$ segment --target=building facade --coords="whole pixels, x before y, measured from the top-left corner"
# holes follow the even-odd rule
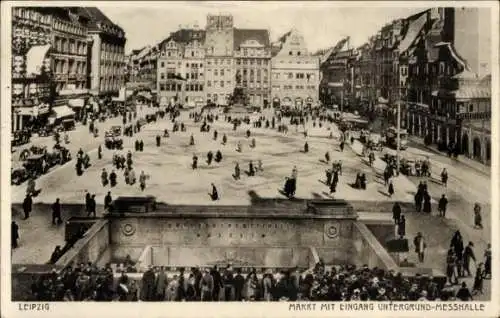
[[[19,131],[32,125],[40,119],[39,125],[43,124],[42,118],[48,114],[53,93],[51,61],[49,52],[53,41],[52,30],[52,16],[51,11],[44,8],[24,7],[12,8],[12,89],[11,93],[12,109],[12,131]]]
[[[89,48],[88,58],[90,67],[88,80],[91,94],[96,96],[111,95],[117,95],[120,89],[124,84],[125,77],[124,74],[126,67],[126,63],[124,50],[126,41],[125,33],[122,28],[117,25],[107,18],[99,9],[92,7],[80,7],[80,14],[89,20],[87,37]]]
[[[241,80],[241,86],[244,88],[247,95],[249,105],[253,106],[264,107],[270,104],[270,100],[271,88],[270,84],[271,64],[271,55],[269,33],[267,30],[250,29],[234,29],[234,55],[236,68],[236,72]]]
[[[207,15],[205,47],[205,62],[206,66],[205,79],[205,83],[207,100],[219,105],[228,105],[235,86],[235,61],[233,56],[234,50],[234,32],[233,17],[230,15]]]
[[[354,97],[354,78],[355,69],[354,67],[357,54],[355,50],[349,44],[350,38],[348,37],[341,40],[328,52],[326,54],[320,66],[322,77],[320,84],[320,92],[321,100],[324,105],[330,105],[345,106],[350,98]]]
[[[273,106],[281,106],[299,109],[309,106],[314,106],[319,103],[319,87],[320,79],[319,64],[320,60],[318,56],[311,55],[308,51],[303,37],[297,30],[293,29],[284,35],[273,45],[276,53],[271,59],[271,94]]]
[[[159,45],[160,53],[158,60],[158,76],[157,81],[158,101],[160,105],[172,105],[179,104],[192,107],[198,105],[202,105],[206,103],[205,80],[205,49],[204,45],[205,31],[196,27],[191,29],[181,29],[173,33]]]
[[[489,60],[484,52],[489,52],[489,36],[492,30],[485,26],[484,20],[488,21],[490,11],[476,8],[437,8],[424,11],[425,22],[418,25],[421,29],[409,50],[409,75],[408,106],[405,110],[404,117],[410,133],[422,137],[427,144],[437,144],[440,149],[452,148],[457,152],[484,163],[490,162],[491,88],[488,80]],[[459,52],[455,44],[464,47],[468,40],[482,39],[483,42],[468,46]],[[460,31],[463,26],[467,26],[468,32]]]

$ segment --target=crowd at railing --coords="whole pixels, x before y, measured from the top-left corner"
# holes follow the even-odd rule
[[[310,271],[301,273],[298,269],[284,270],[276,273],[270,270],[259,274],[254,268],[244,275],[240,269],[229,266],[222,268],[215,267],[180,269],[174,274],[163,267],[150,267],[140,275],[131,262],[114,271],[109,264],[101,268],[93,264],[82,264],[68,267],[59,272],[54,271],[38,278],[32,285],[33,300],[46,301],[232,301],[420,301],[473,300],[473,294],[464,282],[458,290],[446,284],[446,279],[421,275],[406,277],[399,273],[366,266],[360,267],[348,265],[328,267],[320,262]]]

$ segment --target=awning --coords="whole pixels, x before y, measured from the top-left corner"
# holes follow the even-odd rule
[[[49,45],[44,45],[42,46],[35,46],[31,47],[26,56],[26,73],[31,74],[40,75],[43,67],[45,58],[51,46]]]
[[[61,106],[53,107],[52,110],[54,114],[53,117],[57,118],[56,119],[73,116],[75,115],[75,113],[71,108],[66,105]]]
[[[415,41],[415,40],[420,33],[425,24],[427,20],[427,15],[423,13],[420,17],[415,20],[412,21],[409,26],[406,34],[402,41],[400,42],[399,49],[399,54],[401,55],[405,53],[408,49]]]
[[[83,108],[85,104],[85,103],[84,99],[72,99],[68,101],[68,103],[70,107],[79,108]]]
[[[468,87],[466,86],[452,92],[456,99],[490,99],[491,97],[491,91],[489,87],[477,86],[470,86]]]

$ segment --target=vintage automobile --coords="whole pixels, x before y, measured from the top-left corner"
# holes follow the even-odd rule
[[[13,134],[13,137],[11,141],[11,145],[13,146],[17,146],[29,143],[31,137],[31,133],[24,131],[18,131]]]
[[[24,163],[24,167],[27,171],[30,177],[36,177],[45,173],[48,171],[48,166],[45,161],[45,155],[41,154],[36,154],[38,155],[32,155],[27,158],[26,159]]]
[[[107,132],[105,136],[105,147],[108,149],[123,149],[123,142],[122,138],[117,138],[113,135],[108,132]]]
[[[110,130],[110,132],[111,132],[113,136],[121,136],[122,132],[122,127],[120,126],[112,126]]]
[[[20,154],[20,160],[23,161],[25,160],[32,155],[42,155],[46,153],[47,152],[47,148],[46,147],[32,146],[32,147],[22,150]]]
[[[407,158],[403,158],[400,163],[400,172],[405,175],[408,176],[412,176],[416,175],[416,171],[415,166],[416,160],[411,158],[405,159]]]
[[[12,169],[11,174],[11,184],[14,185],[19,185],[23,183],[25,181],[29,179],[29,175],[28,171],[24,168],[20,167],[22,168],[18,168]]]

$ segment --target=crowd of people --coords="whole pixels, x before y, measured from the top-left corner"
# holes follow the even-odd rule
[[[394,271],[377,268],[370,268],[366,265],[359,267],[353,265],[327,266],[320,260],[313,269],[301,273],[298,268],[277,271],[267,270],[259,274],[255,268],[244,274],[240,268],[233,268],[230,264],[220,268],[216,266],[202,268],[178,269],[174,275],[163,267],[150,267],[140,275],[131,261],[121,266],[115,273],[110,265],[99,268],[93,264],[80,264],[68,267],[59,272],[55,271],[34,280],[32,286],[32,300],[43,301],[220,301],[408,301],[450,301],[455,300],[466,301],[474,299],[474,294],[464,281],[458,289],[448,285],[438,277],[419,275],[408,277]]]

